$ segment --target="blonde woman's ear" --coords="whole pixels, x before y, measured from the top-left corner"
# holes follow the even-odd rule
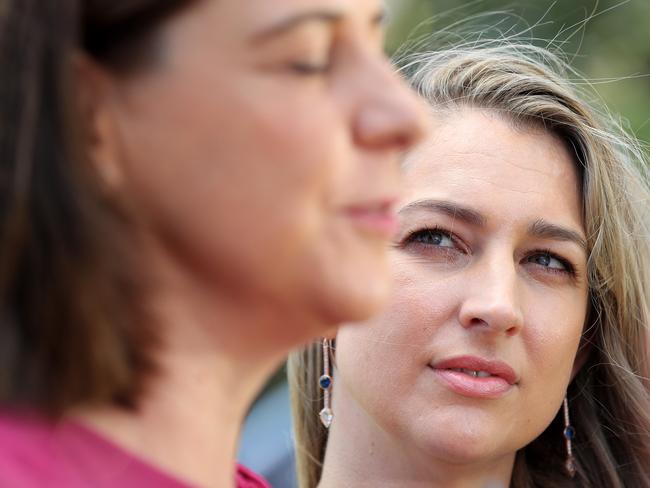
[[[588,338],[582,338],[575,358],[571,374],[571,381],[572,381],[585,364],[591,353],[593,348],[593,342]]]

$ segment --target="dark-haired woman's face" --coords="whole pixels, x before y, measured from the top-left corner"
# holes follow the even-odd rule
[[[382,53],[382,6],[378,0],[224,0],[199,2],[171,18],[162,28],[160,64],[125,78],[116,77],[112,111],[117,133],[115,148],[119,188],[144,215],[148,231],[188,269],[201,274],[211,286],[227,288],[235,299],[266,301],[283,310],[294,310],[300,328],[260,332],[259,338],[293,342],[317,334],[325,323],[364,318],[377,310],[387,294],[386,243],[395,228],[392,207],[399,194],[398,154],[420,136],[421,122],[419,103],[395,76]]]

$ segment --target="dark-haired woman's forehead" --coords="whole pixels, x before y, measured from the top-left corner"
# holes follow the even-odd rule
[[[242,37],[254,42],[268,39],[288,33],[307,24],[320,24],[333,29],[346,25],[351,26],[359,32],[376,30],[383,25],[383,21],[386,17],[385,5],[377,0],[339,0],[335,1],[321,0],[287,0],[271,2],[260,0],[241,2],[234,0],[224,2],[220,2],[219,8],[228,20],[231,26],[236,27]]]

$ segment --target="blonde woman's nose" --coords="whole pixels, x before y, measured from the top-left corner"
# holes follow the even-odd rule
[[[514,264],[506,265],[502,263],[492,263],[483,267],[477,275],[470,279],[465,290],[465,296],[459,311],[459,320],[462,326],[466,328],[479,327],[497,333],[502,333],[510,336],[518,334],[523,326],[523,314],[517,280],[517,274]]]

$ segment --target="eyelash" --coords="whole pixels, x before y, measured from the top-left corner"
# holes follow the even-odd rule
[[[459,244],[459,239],[452,233],[441,227],[434,226],[421,229],[412,232],[400,243],[400,247],[404,248],[410,244],[416,244],[424,246],[427,246],[427,244],[415,241],[419,236],[423,236],[435,233],[439,233],[450,239],[459,248],[460,252],[467,253],[466,247]],[[442,247],[448,250],[451,248],[441,246],[433,246],[436,247]]]
[[[428,246],[421,242],[416,242],[417,237],[433,233],[439,233],[450,239],[459,248],[458,251],[468,255],[468,252],[464,246],[459,245],[460,239],[449,231],[441,227],[435,226],[417,230],[410,233],[400,242],[399,247],[404,248],[411,244],[415,244],[423,246]],[[572,277],[576,277],[576,268],[570,261],[560,256],[548,249],[537,249],[532,251],[526,256],[525,260],[532,263],[531,258],[542,255],[547,256],[560,262],[564,267],[564,269],[559,269],[538,265],[546,272],[566,275]],[[451,249],[445,247],[446,250]]]
[[[538,249],[529,254],[526,259],[536,256],[544,255],[557,260],[563,265],[565,269],[560,269],[548,267],[543,267],[547,272],[565,274],[575,278],[576,274],[576,270],[574,265],[568,260],[558,255],[547,249]]]
[[[302,76],[312,76],[326,74],[330,68],[330,64],[311,64],[307,62],[296,62],[290,64],[290,69],[296,74]]]

